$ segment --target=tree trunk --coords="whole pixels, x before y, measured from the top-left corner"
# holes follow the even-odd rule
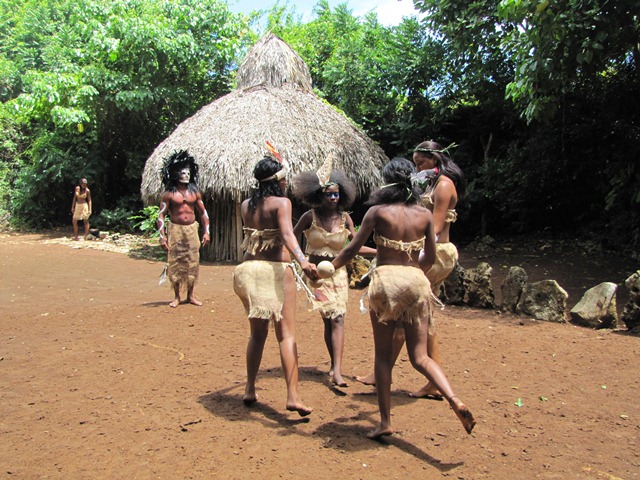
[[[488,202],[485,195],[483,190],[481,201],[482,208],[481,219],[481,224],[480,228],[482,237],[487,235],[489,219],[489,207]],[[492,144],[493,138],[493,133],[491,132],[488,139],[486,143],[481,139],[483,150],[483,167],[487,165],[489,158],[489,152]],[[486,188],[485,184],[482,189]]]

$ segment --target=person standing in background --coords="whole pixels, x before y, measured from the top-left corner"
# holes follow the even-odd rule
[[[89,222],[89,218],[92,212],[92,206],[91,193],[88,187],[88,183],[86,178],[81,178],[79,186],[75,186],[71,209],[74,234],[74,240],[79,241],[78,232],[78,221],[81,220],[84,222],[84,240],[86,240],[88,236],[90,227]]]

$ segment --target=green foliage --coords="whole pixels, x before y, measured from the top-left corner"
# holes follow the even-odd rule
[[[19,198],[12,212],[36,225],[66,220],[71,189],[80,175],[88,178],[96,198],[105,207],[113,207],[119,197],[138,191],[143,163],[153,149],[180,121],[217,96],[228,92],[233,80],[232,68],[246,28],[245,19],[231,14],[223,0],[0,0],[0,99],[22,138],[29,138],[29,144],[17,144],[15,153],[24,163],[24,167],[10,183]]]
[[[457,67],[463,86],[477,83],[486,89],[492,82],[515,103],[522,116],[529,122],[536,120],[550,121],[557,112],[563,96],[571,92],[583,81],[588,81],[593,75],[608,69],[618,70],[639,55],[640,15],[637,2],[633,0],[586,2],[582,0],[563,0],[551,3],[547,1],[491,0],[468,2],[464,0],[415,0],[414,5],[427,14],[426,25],[443,38],[452,67]]]
[[[104,209],[97,215],[91,219],[91,224],[102,230],[114,231],[121,233],[130,233],[134,232],[134,223],[132,219],[132,211],[122,207],[118,207],[110,210]]]
[[[153,239],[159,235],[157,224],[159,212],[159,207],[155,205],[151,205],[143,208],[138,214],[128,217],[129,220],[140,220],[134,224],[134,228],[138,228],[144,235],[151,236]]]
[[[500,21],[513,26],[503,38],[502,45],[507,48],[517,66],[514,77],[507,89],[507,95],[521,107],[527,120],[542,119],[548,120],[556,113],[561,97],[576,87],[575,82],[588,81],[591,76],[608,68],[617,70],[627,64],[631,56],[638,53],[638,37],[640,33],[640,20],[637,2],[630,0],[595,2],[585,2],[581,0],[566,0],[550,4],[547,0],[538,4],[516,0],[502,0],[497,7]]]
[[[362,18],[354,17],[345,4],[340,4],[332,11],[326,0],[320,0],[315,8],[316,18],[304,25],[280,25],[277,31],[305,60],[310,69],[316,93],[343,112],[384,147],[392,151],[390,155],[405,154],[416,141],[421,141],[421,131],[431,120],[436,98],[443,87],[445,74],[440,67],[442,52],[439,42],[429,36],[415,18],[408,18],[396,27],[387,27],[379,23],[375,14],[371,13]]]
[[[79,177],[88,177],[96,214],[91,220],[100,228],[130,232],[134,227],[155,234],[155,207],[141,210],[138,195],[143,164],[155,146],[185,118],[232,88],[237,61],[266,28],[283,37],[309,65],[316,93],[360,126],[391,155],[410,155],[411,148],[426,138],[460,145],[454,156],[469,181],[468,196],[455,230],[487,228],[493,233],[554,227],[597,234],[612,241],[640,245],[640,119],[636,101],[640,87],[639,14],[637,2],[621,0],[615,2],[491,0],[414,0],[414,5],[426,14],[422,20],[409,17],[393,28],[382,25],[373,13],[357,18],[344,3],[331,8],[327,0],[318,0],[312,21],[303,24],[293,4],[285,1],[246,17],[231,15],[224,0],[0,0],[0,215],[9,210],[15,223],[34,227],[70,222],[71,198]]]
[[[20,151],[23,147],[26,141],[11,115],[9,106],[0,103],[0,213],[5,219],[8,215],[12,201],[12,185],[17,177],[22,168],[23,160],[20,155]]]
[[[637,200],[640,182],[637,164],[640,115],[634,101],[640,90],[640,10],[637,3],[630,0],[595,2],[564,0],[558,2],[510,0],[480,0],[472,2],[461,0],[415,0],[414,5],[426,14],[424,24],[444,45],[444,63],[451,72],[452,83],[442,101],[451,111],[440,115],[440,138],[457,140],[463,147],[457,159],[470,181],[471,218],[488,217],[494,228],[525,230],[542,226],[566,228],[591,234],[599,231],[608,241],[639,245],[640,238],[640,211]],[[517,121],[518,114],[526,123]]]

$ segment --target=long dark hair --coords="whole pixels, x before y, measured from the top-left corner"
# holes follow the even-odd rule
[[[440,176],[445,176],[451,179],[455,186],[459,199],[463,199],[466,191],[466,181],[463,173],[459,166],[450,158],[446,149],[441,145],[434,141],[424,141],[414,149],[414,153],[420,153],[433,156],[438,170],[434,184],[435,185]]]
[[[324,188],[320,183],[316,173],[311,171],[299,173],[292,178],[293,190],[294,196],[301,202],[311,208],[318,208],[322,203]],[[356,196],[356,186],[347,176],[343,170],[332,170],[330,177],[329,182],[334,183],[339,187],[340,197],[338,204],[338,209],[343,210],[347,209],[354,203]]]
[[[278,171],[282,170],[283,166],[281,163],[268,157],[265,157],[257,163],[254,169],[253,174],[258,183],[252,192],[249,202],[249,209],[253,211],[256,209],[257,203],[260,199],[270,196],[284,197],[285,193],[280,186],[279,181],[275,179],[265,181],[261,181],[273,175]]]
[[[396,157],[384,166],[382,174],[386,185],[372,193],[366,204],[370,206],[384,204],[398,203],[415,204],[419,202],[420,198],[420,190],[411,182],[411,176],[415,171],[415,167],[413,163],[407,159],[402,157]]]

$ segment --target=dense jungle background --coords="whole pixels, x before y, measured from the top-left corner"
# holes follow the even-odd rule
[[[345,3],[331,8],[326,0],[318,0],[313,20],[303,24],[293,4],[283,3],[248,16],[232,13],[224,0],[0,0],[0,215],[5,226],[39,229],[69,224],[73,189],[80,177],[88,177],[94,203],[93,225],[110,230],[131,230],[143,206],[139,195],[142,167],[156,145],[199,108],[234,89],[236,68],[248,49],[269,29],[285,40],[309,65],[317,94],[343,112],[380,144],[388,156],[408,155],[412,147],[426,138],[457,146],[451,151],[468,178],[467,200],[461,205],[461,220],[456,226],[456,240],[464,243],[480,236],[523,235],[541,231],[553,237],[588,239],[607,249],[638,249],[640,241],[640,6],[635,0],[588,1],[454,0],[413,1],[417,15],[388,28],[373,13],[356,18]]]

